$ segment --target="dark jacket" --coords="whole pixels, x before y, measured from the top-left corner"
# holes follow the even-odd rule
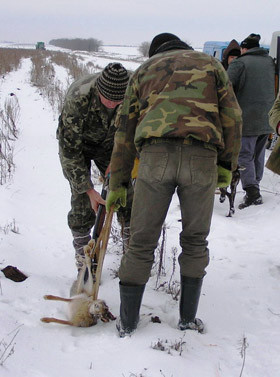
[[[268,113],[272,106],[275,98],[275,66],[273,60],[268,54],[267,50],[263,48],[257,47],[251,49],[233,61],[229,66],[227,72],[232,83],[237,99],[242,110],[243,124],[243,129],[242,136],[255,136],[272,133],[273,131],[269,124]]]

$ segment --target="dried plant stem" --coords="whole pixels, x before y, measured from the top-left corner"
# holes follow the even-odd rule
[[[241,371],[239,377],[241,377],[242,376],[245,365],[246,357],[246,350],[248,347],[248,345],[247,340],[245,336],[243,336],[242,342],[241,349],[240,353],[243,360]]]
[[[158,282],[162,272],[163,266],[164,257],[164,253],[166,241],[166,225],[165,222],[162,228],[162,240],[161,245],[159,249],[159,261],[157,277],[156,286],[158,286]]]
[[[0,346],[2,345],[4,350],[0,356],[0,365],[3,366],[3,365],[7,359],[9,357],[14,353],[14,349],[15,343],[13,343],[20,330],[17,330],[15,334],[12,338],[11,340],[8,344],[6,343],[5,343],[4,339],[1,340],[0,345]]]

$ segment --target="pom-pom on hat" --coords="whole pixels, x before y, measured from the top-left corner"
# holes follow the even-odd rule
[[[127,85],[129,80],[129,76],[127,70],[119,63],[109,63],[103,70],[98,78],[96,82],[99,93],[107,99],[109,100],[118,102],[123,100]]]
[[[255,47],[259,47],[260,46],[259,42],[261,38],[262,37],[258,34],[251,33],[248,37],[243,40],[240,45],[242,47],[240,48],[245,48],[250,49]]]

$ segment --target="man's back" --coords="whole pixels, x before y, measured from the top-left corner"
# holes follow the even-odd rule
[[[221,64],[214,58],[206,54],[192,50],[172,50],[161,54],[157,54],[138,69],[132,77],[131,84],[137,86],[140,106],[139,110],[140,114],[135,135],[136,147],[141,146],[144,140],[152,137],[177,138],[193,138],[213,145],[219,148],[224,149],[223,142],[224,138],[223,131],[225,127],[235,136],[236,119],[240,117],[240,110],[232,93],[232,89],[225,71]],[[133,118],[138,115],[130,112],[129,117]]]
[[[240,106],[242,110],[243,122],[243,136],[259,135],[269,133],[272,131],[268,122],[268,112],[273,104],[275,96],[274,82],[275,78],[275,68],[273,60],[268,54],[267,50],[259,47],[256,47],[249,50],[236,59],[230,64],[227,72],[232,83]]]

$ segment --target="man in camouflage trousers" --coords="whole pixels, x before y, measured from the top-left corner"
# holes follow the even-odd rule
[[[139,318],[139,312],[145,285],[149,278],[154,259],[154,253],[173,194],[176,189],[179,198],[182,218],[182,231],[180,235],[180,243],[182,250],[179,259],[181,278],[180,316],[178,327],[182,330],[193,329],[203,332],[203,322],[195,317],[205,270],[209,262],[208,244],[206,239],[209,232],[214,200],[215,188],[227,186],[231,179],[231,171],[236,170],[241,134],[241,112],[224,68],[216,59],[206,54],[195,51],[173,34],[163,33],[155,37],[150,46],[149,59],[136,70],[130,79],[119,120],[111,162],[110,190],[106,203],[107,210],[124,199],[136,151],[140,152],[140,164],[134,192],[131,220],[131,236],[127,253],[122,258],[119,271],[120,285],[120,317],[117,327],[121,337],[131,333],[136,329]]]
[[[91,164],[93,160],[104,179],[106,170],[109,166],[115,131],[116,131],[115,120],[118,109],[123,100],[129,77],[127,70],[120,63],[109,63],[101,73],[88,75],[74,82],[67,92],[57,131],[57,137],[59,141],[59,155],[64,175],[69,182],[71,190],[71,209],[68,215],[68,223],[73,235],[73,243],[75,250],[76,264],[79,271],[84,264],[84,252],[83,248],[91,238],[90,232],[95,222],[96,214],[99,204],[105,205],[105,201],[95,189],[91,179]],[[131,205],[129,205],[120,212],[118,217],[124,227],[129,227]]]

